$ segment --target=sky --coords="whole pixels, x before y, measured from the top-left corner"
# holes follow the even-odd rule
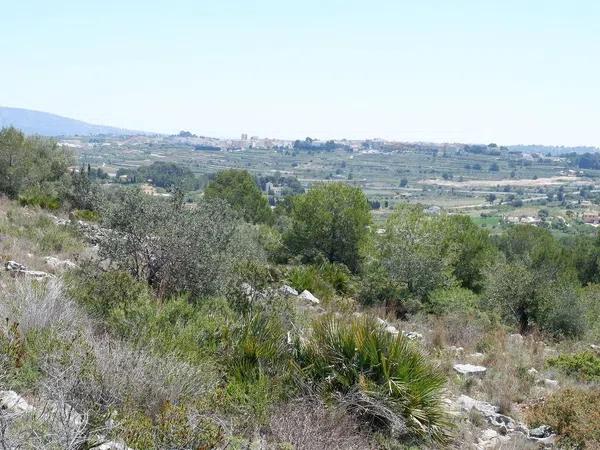
[[[241,133],[274,138],[380,138],[409,141],[600,146],[600,3],[596,0],[436,0],[293,0],[101,0],[0,0],[0,105],[41,110],[100,124],[167,133],[187,130],[206,136],[239,137]]]

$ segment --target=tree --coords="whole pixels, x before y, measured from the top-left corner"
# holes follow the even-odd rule
[[[154,186],[165,188],[176,188],[184,191],[197,190],[200,186],[200,182],[194,175],[189,168],[173,163],[157,161],[149,166],[143,166],[137,169],[137,177],[142,180],[150,180],[150,183]]]
[[[441,227],[436,224],[436,217],[425,215],[420,205],[401,205],[388,219],[385,226],[386,232],[382,237],[379,246],[379,252],[381,263],[390,278],[396,282],[404,284],[409,292],[424,301],[430,292],[441,287],[448,287],[454,285],[453,266],[455,255],[452,247],[441,245],[444,240]]]
[[[91,171],[89,170],[86,172],[82,166],[78,172],[74,171],[70,174],[70,185],[64,195],[65,199],[69,202],[72,208],[87,210],[94,210],[98,208],[99,197],[100,195],[97,184],[92,181],[90,175]]]
[[[509,228],[497,241],[498,248],[504,253],[508,262],[513,263],[520,263],[531,269],[543,271],[547,273],[549,278],[555,278],[562,272],[571,268],[571,263],[567,253],[549,231],[541,228],[529,225],[520,225]]]
[[[248,223],[269,223],[273,221],[272,213],[267,200],[262,194],[254,178],[246,170],[229,169],[217,173],[216,177],[212,180],[204,191],[204,195],[206,199],[220,199],[225,201],[245,219]]]
[[[577,293],[577,288],[569,274],[563,274],[555,278],[549,278],[547,273],[529,268],[522,262],[511,263],[501,262],[494,266],[488,275],[487,287],[484,296],[486,304],[492,309],[498,311],[507,322],[517,324],[521,333],[528,333],[534,325],[557,336],[577,336],[582,334],[585,328],[585,318],[583,312],[582,303]]]
[[[497,251],[490,240],[488,232],[475,224],[469,216],[459,215],[444,215],[437,221],[441,229],[443,254],[455,253],[453,260],[453,275],[460,283],[462,287],[478,292],[482,289],[485,269],[492,263]]]
[[[145,195],[136,189],[126,189],[119,193],[116,201],[104,204],[102,210],[103,226],[110,231],[100,236],[99,255],[113,268],[129,272],[135,279],[145,281],[161,295],[171,295],[181,293],[189,293],[195,298],[223,293],[231,286],[239,285],[234,280],[236,266],[253,256],[252,244],[247,237],[243,238],[239,223],[230,207],[221,200],[204,200],[194,209],[185,208],[178,197],[168,200]]]
[[[320,184],[304,194],[293,198],[292,217],[292,226],[286,237],[286,242],[291,252],[302,257],[304,261],[309,262],[317,260],[320,254],[330,261],[344,264],[354,272],[358,270],[361,258],[359,250],[368,233],[367,227],[371,220],[369,203],[362,190],[342,183]]]
[[[54,141],[39,137],[27,137],[17,129],[11,127],[0,130],[0,191],[12,198],[16,198],[20,193],[29,188],[40,190],[51,196],[49,190],[55,186],[67,172],[68,167],[74,162],[72,152],[65,147],[58,147]]]

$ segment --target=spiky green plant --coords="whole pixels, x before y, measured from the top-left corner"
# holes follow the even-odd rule
[[[436,368],[427,362],[425,356],[401,335],[394,336],[389,333],[373,318],[362,317],[346,320],[333,316],[326,316],[314,324],[312,337],[304,344],[300,346],[299,359],[305,374],[321,388],[339,397],[346,406],[376,427],[382,427],[394,434],[433,440],[440,443],[447,441],[450,424],[440,401],[446,378]]]
[[[287,281],[296,289],[300,291],[308,290],[314,294],[319,298],[323,300],[330,300],[335,294],[335,289],[330,283],[322,278],[317,267],[315,266],[295,266],[289,270],[286,276]]]

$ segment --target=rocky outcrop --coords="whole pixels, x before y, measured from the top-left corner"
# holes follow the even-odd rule
[[[493,428],[484,431],[479,439],[479,448],[495,448],[496,445],[509,440],[511,435],[518,435],[540,444],[550,444],[554,441],[555,437],[550,428],[546,426],[539,427],[535,429],[529,430],[526,425],[508,416],[499,413],[499,408],[487,402],[477,400],[465,395],[460,395],[455,402],[451,402],[451,408],[457,409],[463,413],[469,413],[474,410],[481,414]]]
[[[34,279],[41,280],[48,278],[54,278],[54,276],[48,273],[41,271],[36,271],[30,270],[24,265],[15,261],[9,260],[5,265],[5,270],[9,272],[15,276],[20,275],[29,277]]]
[[[412,331],[403,331],[405,330],[400,331],[394,326],[389,323],[385,320],[380,318],[376,318],[377,322],[383,326],[387,332],[395,336],[401,333],[404,336],[410,340],[423,340],[423,335],[420,333]]]

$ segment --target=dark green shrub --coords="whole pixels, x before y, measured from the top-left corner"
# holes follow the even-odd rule
[[[38,189],[29,189],[22,193],[19,197],[19,202],[21,206],[36,206],[44,209],[55,210],[59,209],[61,205],[60,200],[55,196],[51,194],[45,193]]]
[[[463,312],[474,311],[478,305],[478,296],[469,289],[454,287],[456,288],[444,289],[439,289],[432,292],[429,295],[427,303],[427,308],[430,313],[438,315],[442,315],[455,312]]]

